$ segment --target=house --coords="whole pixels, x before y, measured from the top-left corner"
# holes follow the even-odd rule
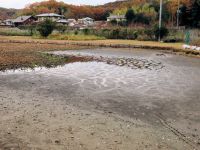
[[[108,27],[108,22],[104,21],[95,21],[93,27],[93,29],[103,29]]]
[[[22,25],[27,25],[31,24],[36,21],[36,20],[37,19],[32,16],[21,16],[17,17],[17,18],[12,20],[12,21],[15,27],[16,25],[16,27]]]
[[[6,19],[8,20],[4,20],[3,22],[5,25],[6,26],[14,26],[13,19]]]
[[[5,26],[5,22],[4,24],[3,20],[0,19],[0,26]]]
[[[70,27],[74,27],[75,25],[76,23],[77,25],[77,21],[74,19],[67,19],[68,23],[69,28]]]
[[[56,22],[57,21],[66,18],[62,15],[61,15],[53,13],[44,13],[46,14],[42,14],[36,15],[36,16],[38,20],[38,22],[40,22],[44,21],[48,19],[54,22]]]
[[[94,24],[94,19],[87,17],[86,18],[78,19],[78,23],[81,24],[83,24],[89,26]]]
[[[56,21],[56,23],[64,25],[68,25],[68,20],[64,19],[59,19],[61,20]]]
[[[124,21],[126,21],[126,19],[125,15],[110,15],[107,19],[108,22],[115,21],[119,22]]]

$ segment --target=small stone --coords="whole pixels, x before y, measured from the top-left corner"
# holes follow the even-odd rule
[[[56,145],[57,144],[60,144],[60,141],[59,140],[55,140]]]

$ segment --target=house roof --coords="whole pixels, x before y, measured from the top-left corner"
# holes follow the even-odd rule
[[[86,18],[78,19],[79,20],[95,20],[89,17],[84,17]]]
[[[61,19],[55,22],[59,23],[68,23],[69,21],[65,19]]]
[[[35,16],[37,17],[64,17],[64,15],[54,14],[56,13],[44,13],[46,14],[41,14]]]
[[[82,19],[89,20],[95,20],[89,17],[87,17]]]
[[[76,20],[74,19],[67,19],[68,22],[76,22]]]
[[[27,20],[33,16],[20,16],[16,18],[17,19],[11,20],[15,23],[21,23]]]
[[[112,15],[107,18],[109,19],[125,19],[125,15]]]
[[[13,22],[14,19],[7,19],[2,22]]]

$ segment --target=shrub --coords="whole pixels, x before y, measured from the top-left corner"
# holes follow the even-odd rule
[[[55,28],[55,23],[50,20],[45,20],[45,21],[39,24],[37,30],[39,31],[40,35],[44,37],[48,37],[53,31]]]
[[[78,35],[79,31],[78,33],[78,30],[75,30],[74,33],[76,35]]]
[[[156,39],[158,40],[160,35],[161,40],[162,39],[167,36],[169,32],[167,28],[163,26],[162,26],[160,29],[158,25],[155,25],[153,29],[154,34]]]
[[[138,31],[134,30],[129,30],[127,31],[127,35],[126,39],[134,40],[138,38]]]
[[[111,35],[110,33],[112,39],[118,39],[119,38],[120,30],[119,29],[115,29],[111,31]]]
[[[58,25],[57,24],[56,29],[58,32],[63,34],[67,29],[67,26],[63,25]]]
[[[88,28],[86,28],[82,30],[83,32],[83,34],[88,35],[89,35],[90,31]]]
[[[71,34],[52,34],[47,38],[57,40],[101,40],[106,38],[98,36],[92,35],[85,35],[81,34],[77,35]]]
[[[125,28],[118,28],[114,29],[101,29],[94,32],[95,35],[107,38],[108,39],[133,39],[131,40],[137,39],[137,38],[139,34],[140,33],[136,30]]]
[[[126,27],[128,25],[126,21],[119,21],[118,24],[119,26]]]
[[[145,28],[144,33],[149,40],[153,40],[154,38],[154,31],[151,29],[146,29]]]
[[[109,22],[113,25],[117,25],[118,24],[117,20],[112,20]]]

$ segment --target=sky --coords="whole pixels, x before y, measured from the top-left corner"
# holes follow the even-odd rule
[[[31,3],[43,1],[45,0],[0,0],[0,7],[9,8],[16,8],[18,9],[23,8],[27,5]],[[106,3],[116,1],[114,0],[59,0],[57,1],[62,1],[69,4],[82,5],[95,5],[104,4]]]

